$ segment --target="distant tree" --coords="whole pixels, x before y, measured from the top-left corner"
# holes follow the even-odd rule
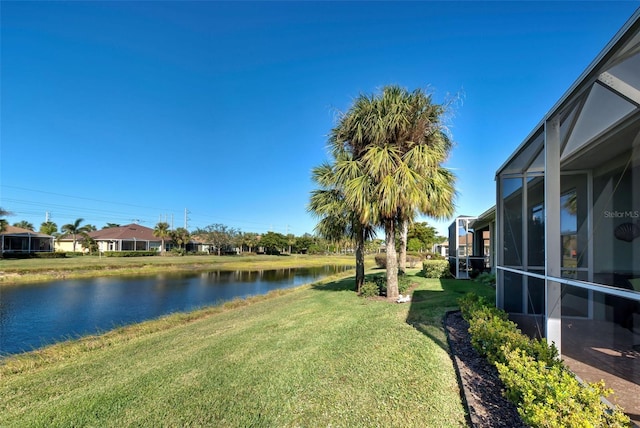
[[[307,233],[300,237],[296,238],[295,245],[295,251],[298,253],[308,253],[310,249],[314,246],[315,240],[313,236]]]
[[[47,221],[42,223],[39,230],[41,234],[42,233],[49,235],[53,235],[58,232],[58,228],[57,224],[51,221]]]
[[[3,217],[13,215],[13,213],[0,207],[0,232],[4,232],[5,231],[8,224],[7,220],[1,217]]]
[[[153,233],[154,236],[161,239],[161,254],[164,254],[165,250],[165,239],[171,237],[170,225],[165,222],[158,222],[155,226]]]
[[[216,249],[218,256],[221,255],[223,250],[227,250],[231,248],[236,238],[240,233],[240,231],[222,224],[217,223],[205,227],[206,235],[207,239]]]
[[[25,220],[22,220],[22,221],[14,223],[13,226],[16,227],[33,231],[35,229],[34,228],[33,224]]]
[[[259,236],[257,233],[251,232],[247,232],[242,234],[242,244],[247,246],[249,252],[253,252],[253,251],[258,244],[259,242]]]
[[[108,223],[102,228],[104,229],[120,227],[121,226],[120,224],[112,223]]]
[[[85,231],[87,232],[96,231],[97,229],[96,225],[88,224],[86,225],[85,226]]]
[[[69,235],[72,235],[73,239],[73,252],[77,251],[76,250],[77,235],[85,233],[89,231],[86,226],[79,226],[85,219],[79,218],[73,223],[63,225],[61,229],[62,233]]]
[[[186,229],[181,227],[176,229],[172,231],[170,235],[173,241],[178,245],[180,249],[185,249],[186,245],[189,241],[190,237],[190,232]]]
[[[270,231],[260,237],[259,245],[262,246],[267,254],[280,254],[283,250],[288,244],[286,236],[280,233],[272,232]]]
[[[425,222],[418,222],[410,225],[408,229],[408,241],[413,242],[411,251],[430,251],[434,244],[439,242],[438,235],[436,229]]]
[[[89,253],[92,254],[96,253],[98,250],[98,245],[96,241],[96,240],[91,237],[86,233],[85,232],[82,236],[81,245],[83,249],[88,250]]]

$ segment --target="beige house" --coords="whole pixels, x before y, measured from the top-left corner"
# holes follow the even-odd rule
[[[161,243],[161,239],[153,235],[153,229],[136,224],[131,224],[122,226],[110,228],[106,228],[98,231],[89,232],[88,235],[96,241],[100,251],[160,251]],[[55,251],[73,252],[73,237],[69,234],[56,240],[55,247]],[[81,243],[82,235],[76,235],[76,251],[82,251]],[[170,243],[170,238],[165,238],[165,248]]]

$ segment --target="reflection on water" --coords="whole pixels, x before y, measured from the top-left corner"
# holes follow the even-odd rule
[[[0,355],[13,354],[34,349],[63,339],[109,330],[115,327],[158,317],[170,313],[190,310],[234,299],[263,294],[275,289],[295,287],[350,268],[345,266],[324,266],[326,267],[251,271],[218,271],[184,274],[163,274],[151,277],[137,277],[133,278],[111,277],[78,280],[58,281],[42,284],[24,285],[2,289],[0,296]]]

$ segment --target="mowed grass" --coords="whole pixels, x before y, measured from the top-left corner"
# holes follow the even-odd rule
[[[442,324],[444,312],[455,307],[457,298],[468,291],[491,296],[494,290],[469,281],[435,280],[415,276],[414,301],[408,305],[358,298],[352,290],[353,278],[307,286],[188,314],[176,314],[166,318],[120,329],[102,336],[53,346],[43,351],[4,359],[0,368],[0,426],[143,426],[302,427],[332,426],[439,427],[466,426],[465,415]]]

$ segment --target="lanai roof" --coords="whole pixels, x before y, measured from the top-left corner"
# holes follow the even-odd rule
[[[498,169],[497,174],[522,173],[526,171],[544,171],[544,126],[547,121],[556,119],[560,122],[561,158],[563,168],[570,169],[573,162],[580,157],[580,168],[592,167],[601,161],[603,152],[608,157],[612,157],[629,146],[620,143],[638,137],[640,125],[638,118],[640,112],[640,7],[563,96],[547,114],[506,162]],[[640,140],[633,143],[640,144]]]
[[[7,225],[5,231],[1,232],[0,235],[11,236],[23,236],[28,237],[26,236],[45,238],[51,238],[53,236],[37,232],[31,230],[18,227]]]

